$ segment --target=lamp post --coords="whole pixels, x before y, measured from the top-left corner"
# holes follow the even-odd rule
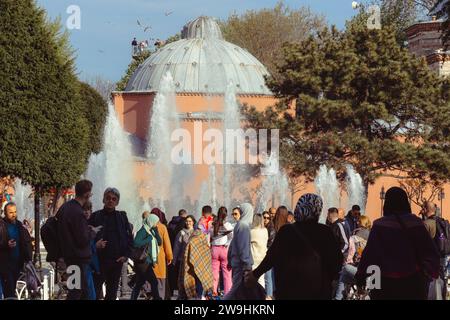
[[[383,208],[386,192],[385,194],[385,189],[383,185],[380,192],[381,208],[381,215],[383,215]]]
[[[442,187],[438,195],[438,200],[440,201],[440,205],[441,215],[441,217],[443,213],[442,209],[443,211],[443,200],[445,199],[445,195],[444,190]]]

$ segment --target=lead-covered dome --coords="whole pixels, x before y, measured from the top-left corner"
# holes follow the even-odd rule
[[[125,90],[129,92],[136,91],[158,91],[163,75],[170,71],[175,82],[176,92],[197,93],[223,93],[230,81],[235,85],[237,94],[257,94],[268,95],[272,94],[265,84],[264,76],[269,74],[267,69],[252,55],[246,50],[224,40],[219,26],[215,19],[208,17],[200,17],[184,25],[182,32],[182,39],[164,46],[153,54],[139,66],[130,79]]]

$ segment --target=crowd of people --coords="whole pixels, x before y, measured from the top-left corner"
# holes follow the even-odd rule
[[[135,300],[145,297],[157,300],[176,298],[180,300],[199,299],[243,300],[250,299],[303,299],[340,300],[349,298],[349,288],[356,288],[356,294],[367,295],[372,299],[428,299],[431,285],[439,278],[445,279],[448,232],[448,221],[435,216],[435,205],[426,201],[419,217],[413,214],[405,191],[397,187],[390,188],[386,194],[382,217],[372,223],[357,204],[346,214],[341,208],[328,208],[326,223],[318,223],[324,206],[320,195],[308,193],[301,196],[292,213],[285,205],[256,213],[251,203],[244,203],[232,209],[230,216],[226,207],[220,207],[216,214],[210,205],[203,206],[199,221],[182,208],[168,223],[164,212],[157,208],[142,213],[142,226],[134,226],[129,223],[126,212],[117,210],[120,200],[120,192],[115,188],[107,188],[104,193],[102,209],[92,213],[92,182],[83,179],[75,185],[75,198],[62,205],[54,217],[56,246],[48,254],[66,266],[78,266],[81,276],[81,287],[68,289],[67,300],[94,299],[116,300],[120,291]],[[31,238],[26,228],[17,218],[16,205],[12,202],[5,206],[5,217],[0,220],[0,273],[2,293],[5,298],[14,296],[17,278],[24,263],[31,260]],[[368,287],[373,265],[380,269],[380,286]],[[130,278],[129,266],[133,272]]]

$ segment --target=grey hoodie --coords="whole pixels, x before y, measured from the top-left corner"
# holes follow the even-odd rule
[[[234,234],[228,252],[228,262],[233,269],[252,270],[253,260],[251,253],[251,244],[250,225],[253,219],[254,211],[252,205],[248,203],[245,203],[240,206],[242,213],[240,219],[234,228]]]

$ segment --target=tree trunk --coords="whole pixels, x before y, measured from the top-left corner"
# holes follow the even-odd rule
[[[40,189],[36,188],[35,191],[34,199],[35,221],[35,243],[34,262],[35,266],[39,268],[39,270],[42,266],[41,262],[40,247],[40,198],[41,196]]]

